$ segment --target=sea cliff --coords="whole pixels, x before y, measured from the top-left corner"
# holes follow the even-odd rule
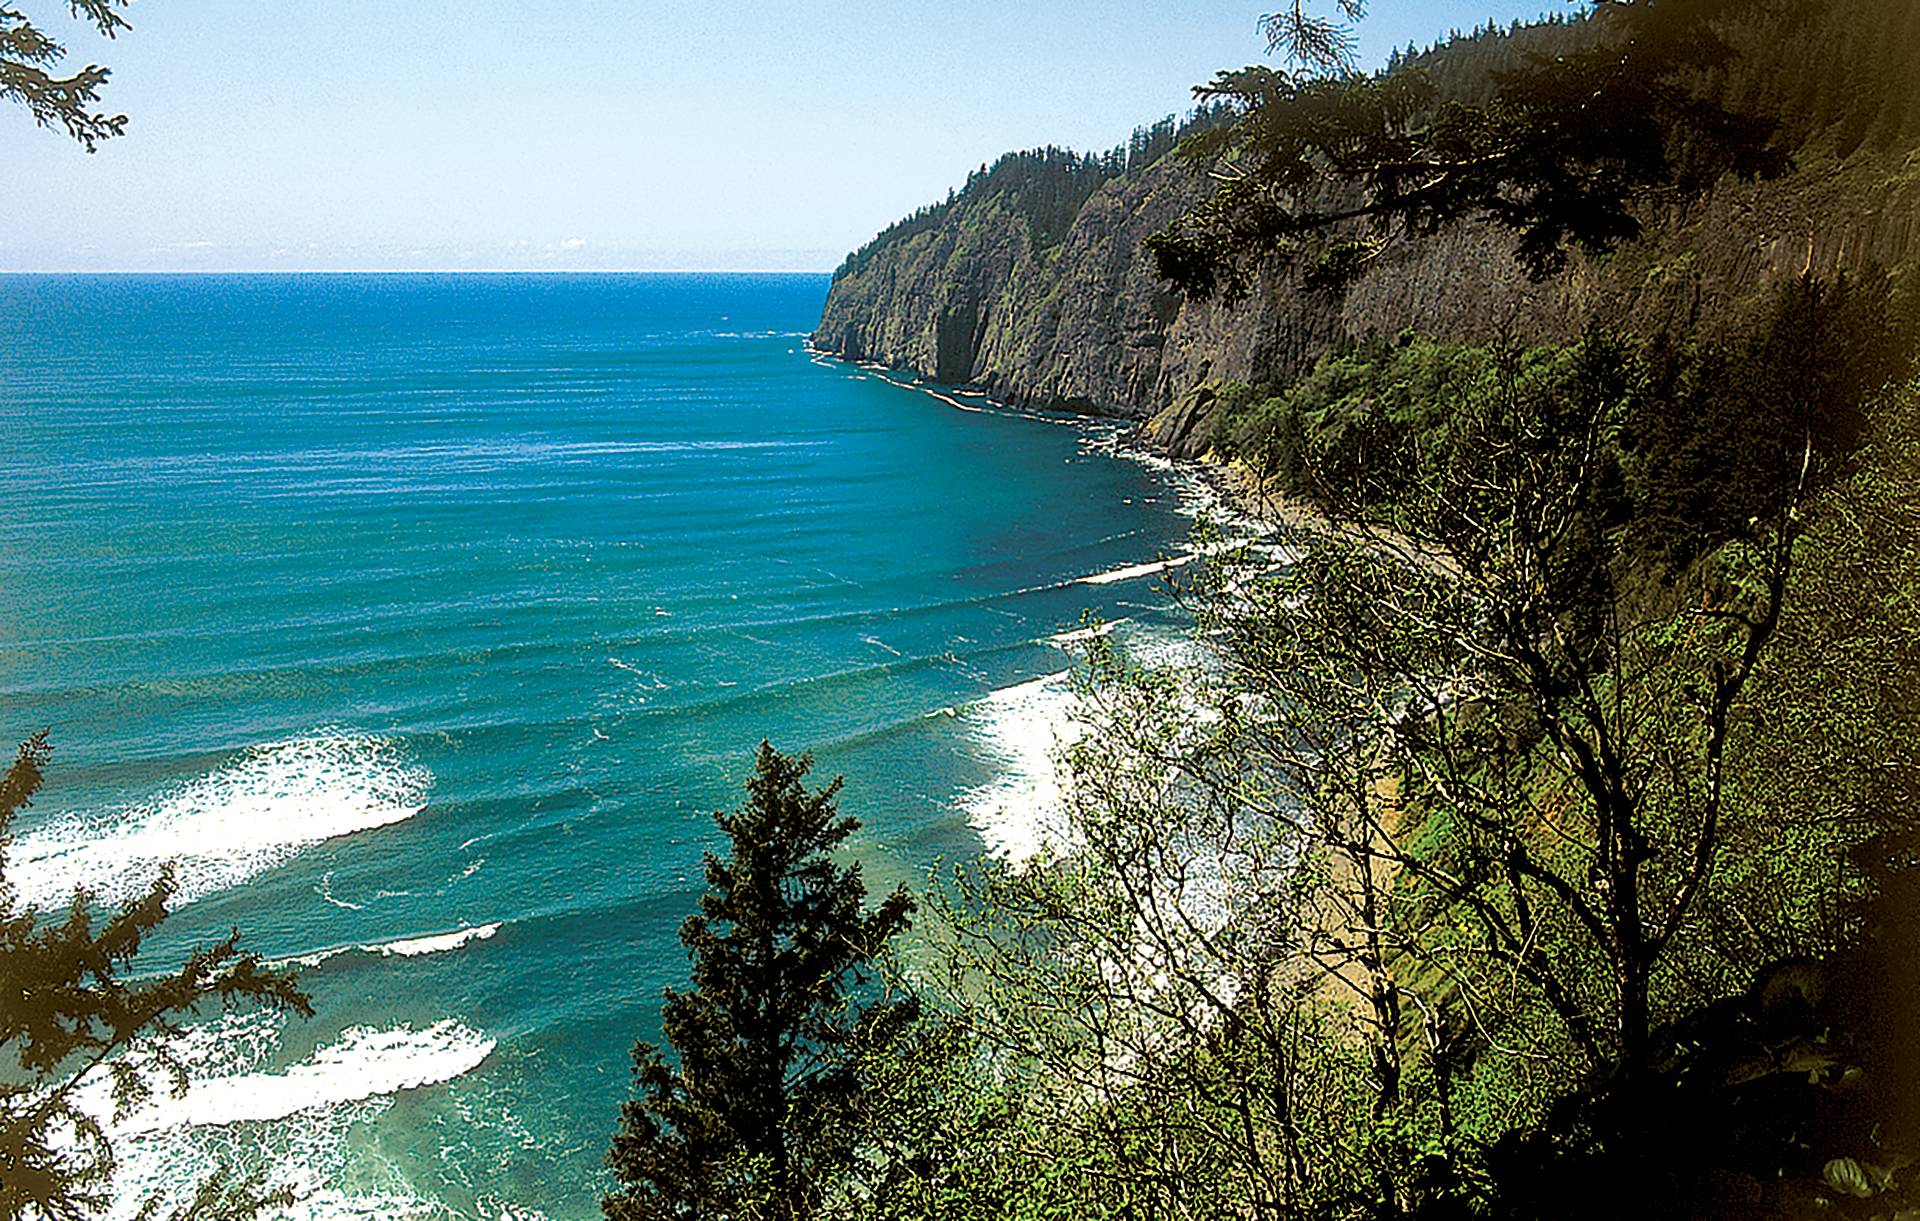
[[[1920,163],[1870,140],[1846,145],[1832,120],[1793,136],[1793,166],[1783,175],[1761,183],[1724,180],[1706,192],[1673,196],[1650,211],[1643,239],[1604,257],[1576,257],[1565,275],[1533,283],[1512,257],[1509,235],[1476,221],[1392,246],[1358,280],[1339,293],[1307,292],[1285,271],[1273,270],[1238,304],[1182,299],[1161,280],[1140,243],[1204,197],[1212,185],[1203,168],[1165,151],[1072,175],[1065,188],[1033,191],[1040,154],[1016,155],[977,175],[949,201],[883,234],[837,272],[813,343],[827,353],[899,367],[941,382],[973,385],[1014,404],[1139,419],[1144,441],[1171,456],[1194,456],[1209,448],[1210,381],[1289,381],[1338,344],[1409,329],[1456,342],[1565,340],[1593,323],[1651,327],[1737,319],[1785,275],[1898,268],[1913,258],[1920,240]],[[1514,34],[1489,31],[1429,54],[1440,70]],[[1820,73],[1795,63],[1799,75],[1815,81]]]

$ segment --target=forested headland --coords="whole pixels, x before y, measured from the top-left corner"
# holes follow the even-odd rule
[[[1208,440],[1207,382],[1293,380],[1331,349],[1408,330],[1449,342],[1571,342],[1592,322],[1651,328],[1720,328],[1762,306],[1769,286],[1806,268],[1820,275],[1896,268],[1915,257],[1920,194],[1909,159],[1920,133],[1910,69],[1919,39],[1911,6],[1886,0],[1836,0],[1743,14],[1728,35],[1739,55],[1708,72],[1715,94],[1778,123],[1771,146],[1788,158],[1780,173],[1748,181],[1738,176],[1674,183],[1642,200],[1643,233],[1602,256],[1572,249],[1568,267],[1548,280],[1532,280],[1497,227],[1476,216],[1419,239],[1396,241],[1338,291],[1301,292],[1298,267],[1265,266],[1240,302],[1189,297],[1160,275],[1145,243],[1205,200],[1215,185],[1205,166],[1174,156],[1145,130],[1121,153],[1085,158],[1062,152],[1013,154],[973,175],[954,197],[883,233],[841,265],[814,339],[819,348],[956,384],[972,382],[1011,402],[1143,419],[1163,415],[1153,439],[1174,452],[1198,454]],[[1577,48],[1588,23],[1569,20],[1535,26],[1468,31],[1429,50],[1408,49],[1394,65],[1423,71],[1440,97],[1471,102],[1529,53]],[[1212,123],[1229,100],[1214,98],[1178,127],[1187,132]]]
[[[1905,1218],[1920,1202],[1920,293],[1920,5],[1907,0],[1633,0],[1533,26],[1473,31],[1363,75],[1342,60],[1343,0],[1328,24],[1297,4],[1277,15],[1275,41],[1304,62],[1223,72],[1187,119],[1157,122],[1111,153],[1013,153],[852,254],[836,274],[815,345],[1035,406],[1136,418],[1138,444],[1230,470],[1263,528],[1203,521],[1194,555],[1164,578],[1202,646],[1191,663],[1142,662],[1088,623],[1077,677],[1083,733],[1062,748],[1057,832],[1035,858],[965,860],[882,896],[868,891],[834,781],[762,742],[740,808],[716,815],[701,899],[680,928],[690,979],[662,998],[661,1042],[636,1045],[623,1096],[576,1100],[606,1113],[608,1218],[1148,1219]],[[44,734],[25,742],[0,790],[0,1217],[94,1217],[114,1202],[112,1135],[77,1083],[105,1080],[116,1114],[186,1082],[161,1038],[219,1007],[310,1009],[293,971],[248,951],[240,932],[156,970],[141,948],[169,914],[171,869],[118,909],[80,891],[58,912],[23,904],[4,882],[6,834],[57,761]],[[0,9],[0,90],[91,147],[121,121],[90,112],[104,76],[50,77],[59,51]],[[240,1220],[293,1205],[272,1175],[218,1174],[168,1216]],[[120,25],[114,0],[85,2],[103,34]]]

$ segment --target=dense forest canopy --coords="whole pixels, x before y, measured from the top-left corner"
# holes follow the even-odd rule
[[[1052,146],[1007,154],[972,172],[962,186],[941,203],[929,205],[886,228],[844,260],[835,273],[836,279],[861,271],[884,249],[939,226],[959,203],[999,201],[1025,218],[1036,249],[1046,249],[1061,241],[1084,203],[1099,186],[1123,175],[1138,172],[1171,153],[1184,138],[1228,117],[1222,108],[1200,107],[1182,117],[1170,115],[1154,123],[1136,128],[1127,142],[1101,154],[1083,154]]]
[[[1350,80],[1295,74],[1262,65],[1226,74],[1199,89],[1202,106],[1177,125],[1171,118],[1136,132],[1128,145],[1099,155],[1049,149],[1009,154],[971,174],[963,188],[883,231],[842,263],[837,279],[866,268],[879,252],[934,229],[958,205],[993,196],[1028,217],[1038,246],[1058,241],[1079,205],[1106,181],[1137,176],[1175,147],[1226,186],[1152,243],[1163,271],[1185,290],[1207,289],[1209,274],[1241,288],[1262,264],[1292,263],[1342,278],[1366,263],[1384,241],[1479,215],[1507,224],[1535,224],[1564,203],[1568,222],[1535,229],[1535,246],[1515,248],[1531,269],[1548,271],[1568,247],[1602,250],[1639,232],[1650,216],[1685,207],[1721,173],[1768,173],[1821,160],[1872,157],[1895,163],[1920,139],[1920,102],[1909,82],[1920,55],[1920,16],[1911,4],[1881,0],[1677,0],[1654,6],[1601,6],[1677,13],[1658,35],[1641,98],[1611,95],[1589,115],[1584,135],[1554,117],[1574,71],[1597,78],[1596,90],[1621,88],[1607,80],[1623,37],[1636,44],[1649,41],[1614,14],[1576,6],[1537,22],[1458,31],[1430,48],[1396,50],[1382,69]],[[1524,153],[1506,135],[1536,128],[1545,134],[1530,156],[1531,221],[1496,196],[1520,185],[1511,177],[1441,185],[1416,177],[1436,166],[1407,155],[1417,147],[1452,141],[1446,156],[1467,161],[1495,149],[1509,166]],[[1261,147],[1284,139],[1334,141],[1302,162],[1307,177],[1283,180],[1260,172]],[[1279,166],[1300,151],[1284,141],[1269,150]],[[1331,227],[1330,237],[1303,244],[1304,237]],[[1412,227],[1377,229],[1374,218]]]
[[[1307,282],[1332,285],[1351,279],[1395,241],[1433,235],[1469,219],[1510,231],[1515,256],[1536,280],[1561,272],[1571,251],[1601,255],[1640,235],[1651,208],[1701,192],[1728,174],[1745,179],[1778,175],[1790,164],[1791,144],[1781,131],[1780,113],[1739,87],[1763,69],[1752,40],[1770,37],[1792,44],[1817,34],[1814,8],[1781,0],[1660,0],[1633,4],[1600,4],[1555,37],[1482,35],[1437,74],[1426,57],[1414,56],[1369,76],[1299,74],[1262,66],[1221,73],[1196,94],[1232,108],[1236,119],[1185,143],[1184,152],[1219,181],[1212,195],[1148,241],[1161,273],[1189,294],[1241,296],[1263,264],[1302,261]]]

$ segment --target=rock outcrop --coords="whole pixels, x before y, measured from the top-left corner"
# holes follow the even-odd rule
[[[1217,380],[1278,381],[1293,378],[1334,345],[1411,328],[1442,339],[1476,343],[1503,335],[1522,342],[1567,339],[1595,321],[1641,328],[1738,318],[1777,279],[1811,270],[1896,268],[1920,253],[1920,155],[1864,145],[1842,157],[1816,139],[1802,142],[1795,169],[1767,183],[1729,182],[1656,215],[1642,240],[1603,258],[1575,258],[1566,272],[1546,283],[1532,283],[1512,257],[1510,237],[1484,224],[1464,223],[1435,236],[1394,246],[1339,295],[1303,292],[1286,274],[1274,273],[1237,305],[1184,300],[1160,281],[1140,243],[1206,194],[1207,178],[1173,155],[1105,175],[1077,205],[1047,223],[1037,228],[1011,172],[980,176],[940,210],[861,252],[837,273],[813,342],[826,352],[906,369],[941,382],[974,385],[1015,404],[1140,419],[1146,440],[1174,456],[1193,455],[1209,445],[1207,383]]]

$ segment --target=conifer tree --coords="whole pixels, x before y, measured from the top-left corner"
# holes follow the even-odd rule
[[[128,118],[97,110],[101,91],[111,74],[108,68],[91,64],[69,75],[58,75],[67,48],[10,5],[0,2],[0,101],[13,101],[25,106],[37,124],[46,127],[61,127],[91,154],[101,142],[123,134]],[[129,26],[119,11],[128,0],[68,0],[72,15],[92,25],[101,35],[111,38]]]
[[[0,1221],[26,1217],[78,1221],[104,1210],[112,1202],[112,1120],[147,1103],[158,1087],[184,1092],[188,1078],[166,1043],[186,1019],[210,1005],[261,1004],[311,1014],[307,999],[290,976],[266,969],[257,955],[239,949],[237,933],[192,951],[170,973],[130,969],[145,940],[164,919],[175,885],[171,867],[164,868],[145,893],[117,912],[98,913],[85,889],[77,889],[63,912],[43,912],[31,905],[21,907],[5,876],[12,821],[40,787],[51,754],[44,731],[22,745],[15,761],[0,777]],[[237,1221],[293,1199],[285,1190],[266,1190],[261,1177],[240,1177],[223,1170],[201,1184],[192,1199],[164,1215],[172,1221]],[[110,1085],[110,1113],[91,1097],[100,1081]],[[141,1216],[155,1217],[162,1201],[149,1200]]]
[[[1778,173],[1788,161],[1776,138],[1777,116],[1734,111],[1702,88],[1739,58],[1723,27],[1777,10],[1776,0],[1595,0],[1582,44],[1549,55],[1528,53],[1490,75],[1491,92],[1481,101],[1445,87],[1416,62],[1392,73],[1361,76],[1345,70],[1351,41],[1346,27],[1291,5],[1268,19],[1270,44],[1306,66],[1296,73],[1256,66],[1221,73],[1194,92],[1202,102],[1229,107],[1235,122],[1207,129],[1182,144],[1183,155],[1208,168],[1218,185],[1209,197],[1144,242],[1162,277],[1190,296],[1240,298],[1266,267],[1293,264],[1309,287],[1338,288],[1357,276],[1395,240],[1431,235],[1472,217],[1514,233],[1516,258],[1536,280],[1558,274],[1575,248],[1597,256],[1639,236],[1643,207],[1676,188],[1698,189],[1729,173],[1748,179]],[[1360,7],[1341,0],[1349,20]]]
[[[917,1015],[912,1000],[862,999],[875,959],[908,923],[913,904],[902,887],[869,912],[859,865],[837,865],[830,855],[860,824],[836,811],[841,779],[810,793],[803,784],[812,757],[787,757],[763,741],[742,809],[714,816],[729,842],[728,855],[704,858],[709,891],[679,931],[693,964],[691,991],[667,990],[661,1024],[674,1059],[644,1040],[633,1050],[638,1096],[625,1103],[608,1161],[623,1186],[602,1202],[611,1221],[739,1217],[784,1221],[813,1215],[832,1182],[853,1160],[867,1098],[860,1059],[889,1044]]]

